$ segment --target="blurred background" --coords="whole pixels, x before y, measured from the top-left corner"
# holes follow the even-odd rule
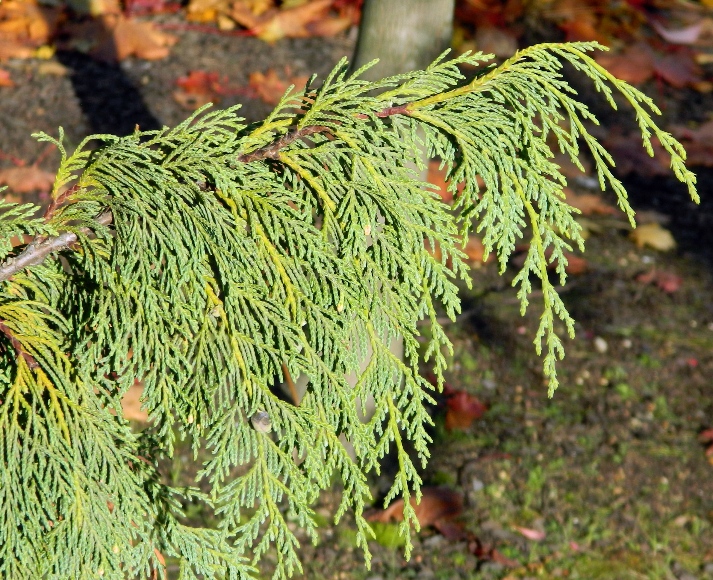
[[[59,155],[30,137],[39,129],[55,136],[62,125],[69,150],[90,133],[127,133],[175,125],[208,101],[220,107],[243,103],[242,114],[251,122],[265,117],[290,84],[302,85],[313,72],[322,77],[344,56],[363,62],[378,53],[395,71],[413,61],[421,67],[449,45],[455,55],[470,49],[494,54],[497,62],[536,42],[595,40],[611,49],[596,56],[599,63],[651,96],[663,112],[659,123],[687,146],[690,165],[698,174],[702,204],[697,208],[670,174],[668,158],[657,149],[653,158],[644,153],[631,111],[613,112],[585,79],[568,70],[568,79],[603,123],[590,129],[612,153],[632,200],[640,227],[633,233],[610,192],[602,193],[585,155],[583,173],[563,157],[556,158],[568,180],[567,199],[582,211],[579,220],[587,236],[587,253],[568,255],[569,282],[561,293],[577,324],[577,337],[566,344],[567,356],[559,367],[562,385],[551,401],[531,342],[538,324],[536,308],[522,318],[510,283],[528,248],[522,245],[503,277],[485,256],[478,236],[472,235],[465,250],[472,265],[473,289],[462,288],[463,314],[446,328],[455,347],[445,391],[432,411],[434,420],[432,460],[424,472],[425,496],[418,512],[422,526],[411,561],[405,562],[397,529],[398,505],[385,510],[378,501],[370,514],[376,533],[371,571],[365,570],[350,521],[331,522],[341,489],[325,494],[315,508],[323,526],[317,547],[304,538],[304,578],[393,579],[455,579],[572,578],[693,580],[713,577],[713,289],[710,282],[713,263],[713,0],[462,0],[445,2],[362,0],[1,0],[0,5],[0,179],[7,200],[46,202]],[[189,484],[199,467],[186,448],[166,470],[173,484]],[[436,159],[427,176],[450,202]],[[370,481],[376,499],[387,490],[388,469]],[[187,506],[192,523],[211,526],[212,514]],[[139,429],[144,419],[137,396],[126,407]],[[261,563],[269,578],[271,557]]]

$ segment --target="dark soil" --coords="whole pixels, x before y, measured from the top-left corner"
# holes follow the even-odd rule
[[[498,561],[477,560],[466,542],[452,542],[429,528],[416,535],[414,556],[407,563],[386,526],[372,545],[372,571],[365,571],[361,554],[353,548],[354,533],[348,521],[334,526],[330,517],[339,489],[325,496],[316,509],[324,523],[319,546],[304,545],[305,578],[431,579],[482,578],[679,579],[713,578],[713,469],[696,434],[713,424],[713,291],[710,284],[713,265],[713,171],[699,171],[702,204],[698,209],[687,199],[685,189],[671,179],[627,178],[633,205],[648,218],[666,222],[680,245],[670,254],[638,249],[628,237],[623,219],[594,218],[587,250],[589,272],[573,278],[563,294],[568,307],[577,320],[577,339],[567,342],[567,357],[559,366],[562,385],[553,399],[547,399],[539,361],[531,343],[537,323],[537,301],[523,320],[510,285],[511,271],[500,279],[493,264],[473,269],[474,290],[462,292],[467,315],[447,328],[456,348],[448,375],[451,386],[478,395],[490,408],[470,431],[446,433],[439,413],[431,462],[423,477],[429,485],[448,485],[466,494],[465,527],[476,537],[519,565],[511,568]],[[335,39],[287,40],[271,46],[256,39],[177,31],[180,40],[166,60],[155,62],[128,60],[118,65],[100,64],[77,52],[60,52],[54,57],[68,69],[65,76],[41,75],[41,61],[10,62],[16,88],[0,88],[0,152],[31,162],[42,150],[30,135],[39,130],[56,135],[58,125],[65,128],[69,149],[90,133],[128,134],[138,124],[143,129],[176,124],[188,115],[172,98],[176,79],[192,70],[219,71],[234,86],[247,86],[249,72],[290,66],[293,74],[327,73],[340,57],[351,54],[355,33]],[[703,121],[713,105],[713,96],[651,87],[644,87],[664,108],[663,126]],[[679,275],[684,282],[673,295],[636,281],[636,276],[652,267]],[[271,108],[256,99],[229,96],[220,107],[242,100],[248,120],[261,119]],[[528,540],[515,530],[517,526],[546,532],[543,541]],[[614,117],[597,105],[601,119],[621,124],[624,113]],[[48,170],[56,169],[57,155],[43,162]],[[374,481],[376,497],[384,482]]]

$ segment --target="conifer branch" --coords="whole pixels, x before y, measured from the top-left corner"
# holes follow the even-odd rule
[[[672,157],[672,170],[696,199],[694,175],[685,167],[685,150],[651,120],[657,108],[645,95],[608,74],[586,53],[601,47],[594,43],[532,46],[468,83],[457,65],[482,66],[489,57],[469,54],[377,82],[361,81],[343,59],[320,87],[304,95],[287,94],[263,123],[247,126],[236,108],[196,113],[177,127],[126,136],[94,135],[100,146],[67,154],[60,138],[38,137],[56,144],[62,156],[54,191],[77,182],[55,198],[41,218],[36,205],[0,202],[0,333],[18,355],[1,357],[7,367],[0,369],[0,481],[0,578],[136,577],[163,566],[162,556],[179,558],[186,578],[255,578],[250,562],[270,548],[279,554],[273,579],[283,580],[299,568],[298,541],[283,512],[288,509],[314,538],[316,522],[311,509],[320,493],[340,477],[346,491],[336,516],[351,508],[357,520],[357,542],[367,556],[372,531],[362,515],[370,497],[367,476],[395,446],[400,467],[388,497],[418,498],[421,481],[415,461],[428,458],[430,385],[420,375],[423,362],[430,360],[440,389],[450,343],[440,321],[441,308],[451,320],[461,311],[456,279],[470,280],[460,243],[474,227],[505,270],[518,243],[529,242],[531,251],[514,279],[522,309],[536,296],[542,313],[535,346],[544,351],[543,373],[556,388],[556,361],[563,353],[555,322],[574,332],[573,322],[557,290],[565,283],[565,252],[585,241],[563,193],[564,177],[552,159],[556,147],[577,164],[581,145],[590,149],[601,184],[613,187],[623,211],[633,217],[624,189],[612,172],[613,160],[587,128],[595,119],[560,74],[564,61],[586,74],[614,107],[616,90],[634,107],[647,151],[654,135]],[[200,473],[202,492],[162,485],[159,457],[172,457],[177,433],[190,439],[196,456],[208,458]],[[451,208],[429,189],[410,163],[424,153],[443,161],[455,203]],[[142,402],[154,426],[136,434],[122,417],[120,399],[139,379],[143,385]],[[181,525],[181,506],[196,502],[214,509],[218,530]],[[289,384],[300,376],[309,377],[308,389],[297,406],[279,398],[268,388],[281,376]],[[372,420],[361,422],[358,404],[371,396],[377,405]],[[65,254],[69,269],[48,258],[82,239],[82,247]],[[406,500],[402,535],[418,523]],[[18,234],[34,238],[21,252],[10,241]],[[405,343],[403,360],[388,350],[397,337]],[[559,287],[550,282],[548,263],[558,263]],[[269,417],[269,427],[253,428],[251,417]],[[14,276],[31,265],[33,276]],[[346,378],[354,372],[358,377],[353,388]],[[51,532],[46,521],[63,523]]]
[[[56,236],[47,237],[39,236],[29,243],[26,247],[18,256],[8,258],[0,267],[0,282],[8,280],[20,271],[43,262],[52,254],[72,246],[78,240],[78,234],[74,232],[65,232]],[[112,222],[112,212],[106,211],[99,215],[96,219],[97,224],[106,226]],[[90,228],[83,228],[79,231],[85,234],[91,233]]]
[[[273,143],[258,149],[250,153],[238,156],[238,160],[243,163],[249,163],[260,160],[269,159],[278,159],[280,154],[280,150],[286,147],[296,141],[313,134],[318,133],[327,133],[331,132],[331,128],[324,126],[316,125],[294,130],[286,134]]]
[[[8,340],[9,340],[17,355],[25,359],[27,366],[31,369],[38,368],[39,364],[34,357],[27,352],[19,341],[5,323],[5,321],[0,321],[0,332],[5,335]]]

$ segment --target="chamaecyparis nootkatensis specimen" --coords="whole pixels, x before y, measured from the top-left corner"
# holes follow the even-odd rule
[[[49,207],[42,214],[35,205],[1,202],[0,397],[0,576],[7,578],[162,578],[165,558],[179,558],[182,578],[254,578],[256,561],[274,549],[277,579],[299,570],[299,545],[287,522],[295,521],[316,538],[313,503],[338,478],[345,487],[336,519],[351,511],[367,559],[370,528],[362,513],[371,500],[367,476],[391,448],[400,467],[387,498],[419,496],[419,466],[428,460],[428,405],[434,387],[418,374],[421,362],[430,360],[440,386],[449,342],[437,318],[442,309],[452,318],[460,310],[455,280],[468,278],[461,245],[472,227],[482,234],[487,251],[496,253],[502,270],[519,239],[529,239],[528,257],[514,281],[524,311],[534,286],[541,292],[541,322],[535,340],[552,393],[557,385],[555,361],[563,355],[556,320],[571,334],[574,326],[547,272],[555,261],[559,282],[565,283],[565,249],[584,245],[574,209],[566,203],[551,144],[577,160],[582,144],[594,159],[601,186],[612,186],[622,210],[634,221],[623,187],[610,171],[611,158],[586,128],[594,119],[560,74],[563,61],[588,76],[614,107],[614,91],[634,108],[647,151],[655,137],[671,155],[671,169],[696,199],[694,175],[685,168],[683,147],[652,122],[653,102],[637,90],[611,76],[586,54],[596,43],[531,46],[496,68],[481,53],[435,62],[430,68],[371,83],[359,79],[343,60],[320,86],[313,80],[303,93],[287,94],[264,123],[246,124],[235,109],[199,112],[177,127],[125,136],[93,135],[68,155],[59,141],[40,133],[39,140],[55,142],[63,155]],[[187,437],[204,462],[194,489],[173,488],[162,475],[158,459],[172,457],[176,437]],[[457,201],[451,209],[418,174],[422,153],[443,159]],[[150,425],[140,432],[122,417],[121,398],[137,380],[142,381]],[[308,393],[298,405],[280,399],[270,388],[285,375],[310,377]],[[215,529],[188,526],[181,510],[200,501],[215,512]],[[374,353],[353,389],[344,379],[365,357],[369,346]],[[402,534],[417,526],[413,508],[405,501]],[[465,84],[459,64],[481,65],[482,72]],[[358,407],[372,395],[377,412],[363,422]],[[395,336],[404,340],[405,359],[394,356],[387,346]],[[425,318],[428,340],[420,349],[418,339]]]

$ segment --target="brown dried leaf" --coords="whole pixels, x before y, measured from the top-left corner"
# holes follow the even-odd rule
[[[565,268],[566,273],[574,276],[586,273],[589,269],[589,265],[586,259],[571,253],[565,251],[564,256],[567,261]],[[549,268],[556,268],[556,264],[551,264]]]
[[[639,249],[647,246],[660,251],[667,251],[676,248],[676,243],[670,231],[662,227],[657,223],[650,223],[639,226],[631,232],[630,236]]]
[[[173,93],[173,98],[184,108],[191,110],[195,110],[208,103],[217,103],[221,100],[224,89],[221,83],[218,73],[214,72],[200,71],[190,71],[188,75],[177,79],[176,83],[179,89]]]
[[[117,16],[106,16],[101,19],[100,26],[104,28],[104,32],[98,30],[101,42],[90,52],[95,58],[109,62],[120,61],[130,56],[134,56],[148,60],[155,60],[164,58],[169,55],[170,49],[177,41],[177,37],[160,31],[150,22],[133,20],[121,15]]]
[[[18,41],[0,38],[0,62],[15,58],[22,59],[31,58],[34,54],[34,49],[26,44]]]
[[[190,0],[186,10],[186,19],[192,22],[204,23],[216,21],[219,15],[230,12],[230,2],[227,0]]]
[[[463,498],[461,494],[445,487],[423,487],[421,502],[417,504],[415,498],[411,497],[410,502],[413,507],[421,527],[438,526],[461,515],[463,508]],[[386,509],[376,511],[369,516],[368,520],[386,523],[403,520],[403,498],[391,503]]]
[[[612,215],[618,213],[616,208],[604,202],[600,195],[594,194],[577,194],[566,186],[563,190],[568,204],[577,209],[585,216],[592,215]]]
[[[282,80],[274,69],[270,69],[265,73],[257,71],[250,74],[249,79],[249,85],[256,93],[261,100],[270,105],[276,105],[287,90],[290,85],[294,85],[297,91],[304,87],[309,79],[307,76],[298,76],[290,77],[290,71],[286,69],[285,73],[288,78],[287,80]]]
[[[0,170],[0,185],[6,185],[16,193],[22,194],[37,191],[46,193],[50,191],[54,183],[55,175],[41,169],[35,165],[12,167]]]
[[[613,75],[620,79],[633,84],[640,84],[652,78],[654,71],[655,58],[652,50],[646,43],[640,42],[631,46],[621,53],[617,54],[606,53],[597,55],[596,59],[598,63],[609,71]]]
[[[486,405],[476,397],[464,391],[455,390],[447,386],[444,389],[447,408],[445,423],[446,430],[450,431],[454,429],[462,430],[466,430],[470,428],[474,420],[479,419],[484,414],[487,409]]]
[[[612,134],[602,143],[612,155],[616,163],[617,174],[624,175],[635,173],[647,177],[661,176],[670,174],[670,156],[660,144],[656,138],[652,139],[652,145],[654,152],[654,157],[650,157],[646,151],[641,145],[641,136],[637,134],[626,136]]]
[[[656,57],[654,67],[655,74],[667,83],[675,88],[682,88],[695,85],[701,81],[702,69],[695,61],[694,56],[691,52],[677,52]]]
[[[346,29],[354,23],[354,11],[347,11],[341,15],[332,15],[332,0],[312,0],[298,5],[280,9],[272,8],[258,14],[245,2],[235,2],[229,14],[235,21],[253,31],[257,37],[271,44],[283,38],[298,38],[334,35]]]
[[[672,294],[678,291],[682,284],[682,278],[670,272],[656,270],[656,269],[637,275],[636,281],[643,284],[653,284],[666,293]]]
[[[0,69],[0,86],[11,87],[15,86],[15,82],[11,79],[9,71],[4,69]]]

